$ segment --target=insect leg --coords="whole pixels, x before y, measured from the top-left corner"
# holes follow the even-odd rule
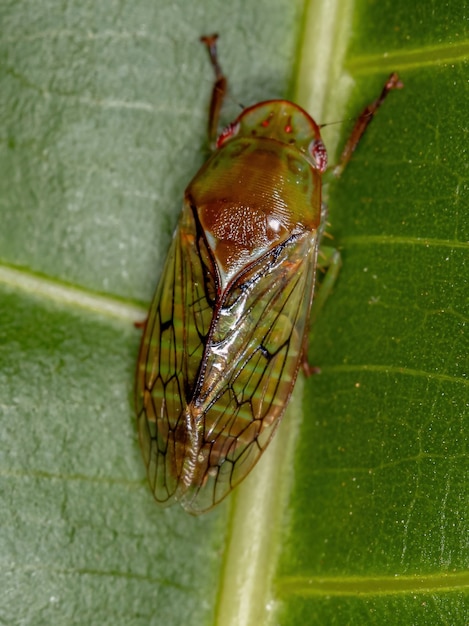
[[[340,253],[336,248],[321,246],[318,256],[317,268],[321,270],[325,270],[325,273],[320,284],[315,292],[310,315],[310,325],[313,329],[318,316],[330,294],[334,286],[338,276],[342,262]],[[320,371],[319,368],[312,366],[308,361],[308,353],[309,333],[305,333],[303,349],[303,353],[302,368],[305,375],[309,376]]]
[[[357,120],[339,159],[338,163],[333,170],[334,177],[339,177],[342,173],[350,159],[360,140],[377,111],[391,90],[400,89],[404,86],[397,73],[392,73],[388,78],[378,98],[365,108]]]
[[[332,291],[339,274],[342,262],[340,252],[335,248],[327,246],[321,246],[318,256],[318,261],[317,265],[318,269],[326,271],[314,296],[310,318],[311,324],[314,325],[320,312]]]
[[[227,80],[222,71],[218,61],[216,42],[218,38],[218,33],[206,36],[202,36],[200,40],[207,48],[209,53],[210,59],[215,75],[215,81],[213,87],[209,111],[208,128],[208,135],[210,146],[214,149],[218,132],[218,125],[220,112],[227,90]]]

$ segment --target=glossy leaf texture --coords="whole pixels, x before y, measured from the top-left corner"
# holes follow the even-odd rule
[[[464,3],[434,1],[414,6],[400,0],[307,3],[279,0],[254,2],[176,1],[36,3],[21,1],[2,3],[0,47],[0,219],[0,622],[40,624],[247,624],[465,624],[469,583],[467,485],[469,208],[467,158],[468,18]],[[237,116],[240,106],[275,97],[297,97],[321,123],[352,118],[378,92],[387,73],[397,69],[406,88],[390,95],[340,181],[328,189],[333,243],[342,250],[343,269],[314,329],[309,359],[322,373],[299,383],[281,430],[255,470],[235,494],[209,514],[194,519],[178,507],[162,510],[152,501],[138,447],[131,394],[140,333],[131,322],[145,315],[181,209],[183,190],[206,156],[206,115],[212,76],[199,35],[219,31],[220,55],[232,95],[223,120]],[[323,130],[332,154],[348,133],[347,122]]]

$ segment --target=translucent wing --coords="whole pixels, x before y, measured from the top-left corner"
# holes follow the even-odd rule
[[[317,236],[313,233],[306,233],[298,237],[291,237],[286,243],[253,264],[221,298],[206,346],[203,365],[192,404],[194,416],[200,415],[196,462],[181,501],[187,510],[197,514],[206,510],[225,497],[250,471],[270,441],[283,414],[295,382],[302,356],[304,334],[307,328],[314,284],[317,249]]]
[[[251,470],[270,440],[283,414],[296,378],[300,362],[314,284],[317,238],[314,232],[293,236],[284,243],[255,261],[223,292],[217,291],[216,272],[202,232],[190,207],[187,203],[183,211],[150,312],[142,340],[137,375],[136,396],[139,437],[151,487],[158,502],[169,505],[176,498],[190,512],[199,513],[208,509],[225,497]]]
[[[199,368],[203,358],[205,344],[213,314],[213,308],[216,296],[213,269],[203,238],[197,234],[191,208],[186,205],[183,210],[146,323],[139,354],[136,387],[137,420],[140,443],[151,487],[157,502],[171,504],[173,499],[184,486],[182,479],[184,463],[188,454],[194,445],[187,428],[187,405],[192,395]]]

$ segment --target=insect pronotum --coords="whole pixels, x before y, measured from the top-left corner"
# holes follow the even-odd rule
[[[228,85],[217,60],[216,35],[201,38],[207,47],[215,74],[208,126],[210,141],[215,144],[213,153],[186,188],[181,215],[145,325],[137,367],[136,402],[139,439],[152,491],[159,504],[167,505],[179,501],[188,512],[198,515],[218,503],[249,473],[269,443],[285,411],[300,367],[306,363],[307,333],[315,282],[318,248],[327,215],[321,201],[322,174],[327,170],[327,156],[318,125],[301,107],[287,100],[272,100],[249,106],[215,140],[221,105]],[[391,74],[378,98],[361,113],[334,172],[339,176],[376,111],[390,90],[403,86],[396,74]]]

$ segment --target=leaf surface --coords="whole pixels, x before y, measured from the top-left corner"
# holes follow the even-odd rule
[[[0,165],[0,503],[0,622],[11,624],[222,624],[464,624],[469,582],[467,532],[468,297],[467,40],[467,15],[461,3],[348,2],[338,3],[178,1],[36,3],[25,1],[3,3],[0,45]],[[199,35],[219,31],[221,63],[230,80],[230,99],[224,111],[225,123],[238,114],[239,105],[277,97],[294,97],[323,123],[353,118],[378,93],[388,72],[398,70],[406,88],[391,94],[370,127],[344,175],[327,190],[334,243],[342,252],[343,269],[311,337],[310,359],[322,374],[300,381],[281,430],[255,470],[235,494],[209,514],[194,519],[178,508],[159,509],[149,494],[136,437],[132,393],[139,334],[131,322],[145,315],[176,223],[184,188],[206,158],[206,113],[213,78]],[[353,121],[324,129],[332,161]]]

